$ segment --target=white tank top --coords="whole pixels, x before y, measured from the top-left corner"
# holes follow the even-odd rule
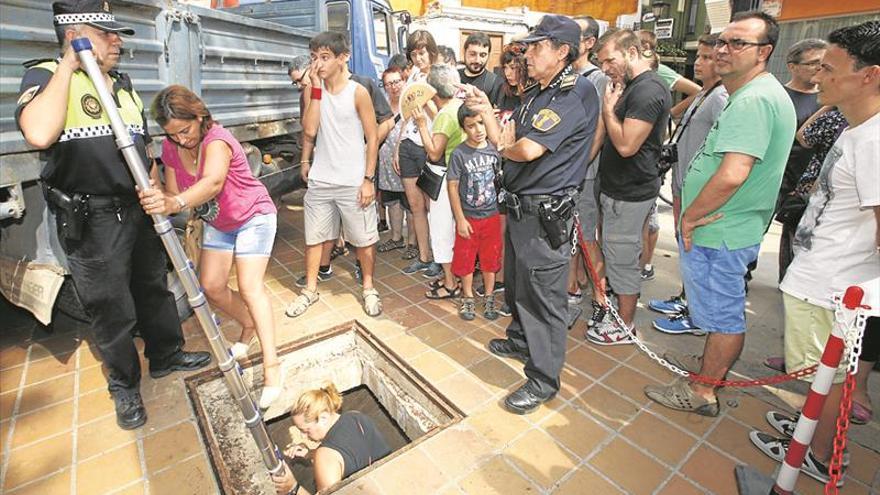
[[[366,170],[366,147],[363,125],[357,112],[355,102],[356,82],[349,80],[339,94],[334,95],[324,88],[320,105],[320,124],[317,135],[313,164],[308,177],[315,181],[344,186],[360,186],[363,182]]]

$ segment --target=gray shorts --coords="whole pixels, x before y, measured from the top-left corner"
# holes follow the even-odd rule
[[[599,210],[598,199],[599,191],[597,179],[585,179],[578,201],[577,208],[583,232],[584,241],[598,241],[597,230],[599,218]]]
[[[602,216],[602,234],[601,245],[605,261],[606,272],[611,286],[617,294],[634,295],[640,293],[641,281],[639,262],[642,245],[642,234],[643,226],[656,199],[639,202],[630,202],[615,200],[601,193],[600,200]]]
[[[308,189],[304,197],[304,210],[305,244],[311,246],[340,237],[340,223],[345,235],[345,240],[357,247],[370,246],[379,240],[378,227],[378,214],[374,203],[363,209],[358,202],[359,187],[344,186],[309,180]]]

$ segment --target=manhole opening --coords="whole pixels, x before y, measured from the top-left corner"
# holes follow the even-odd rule
[[[283,395],[263,416],[274,442],[281,450],[291,443],[308,442],[292,424],[289,409],[302,392],[322,386],[331,381],[344,394],[343,410],[358,410],[370,416],[376,423],[392,450],[392,454],[334,486],[334,491],[361,477],[461,419],[464,414],[358,322],[351,322],[304,339],[287,344],[278,350],[285,376]],[[274,493],[273,486],[241,413],[228,391],[221,372],[213,369],[186,379],[187,388],[218,483],[225,494],[251,494]],[[259,392],[262,381],[262,367],[257,359],[243,366],[243,379],[250,389]],[[298,480],[309,489],[314,488],[311,468],[295,462],[293,468]]]

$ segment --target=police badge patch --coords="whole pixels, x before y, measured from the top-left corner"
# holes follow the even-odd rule
[[[17,101],[17,106],[21,107],[25,105],[31,101],[35,97],[41,86],[37,85],[38,86],[33,86],[29,88],[22,93]]]
[[[544,132],[547,132],[557,125],[561,120],[558,114],[550,109],[546,108],[539,111],[532,119],[532,127],[537,130]]]
[[[82,97],[81,102],[82,108],[85,113],[91,117],[95,119],[99,119],[102,113],[102,108],[100,103],[97,98],[90,94],[87,94]]]

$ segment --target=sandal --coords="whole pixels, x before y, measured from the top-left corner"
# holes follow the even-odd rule
[[[287,308],[285,312],[288,317],[296,317],[301,315],[313,304],[318,301],[320,295],[316,292],[312,292],[305,289],[301,291],[300,295],[295,298]]]
[[[334,246],[331,251],[330,257],[331,261],[340,256],[346,256],[350,253],[347,247]]]
[[[363,307],[365,312],[368,316],[375,317],[382,313],[382,305],[378,291],[374,288],[373,288],[363,290],[363,297],[364,303]]]
[[[414,245],[409,244],[405,246],[401,259],[410,260],[414,259],[419,256],[418,248]]]
[[[438,289],[443,286],[445,285],[444,282],[444,277],[438,277],[430,282],[428,285],[429,290],[430,289]]]
[[[404,239],[395,240],[389,239],[377,245],[377,251],[381,253],[392,251],[392,250],[404,248],[405,244]]]
[[[433,288],[426,293],[426,298],[434,300],[452,299],[457,298],[461,295],[461,291],[459,287],[456,287],[450,291],[446,286],[441,284],[439,287]],[[446,294],[441,294],[441,290],[445,293]]]
[[[654,385],[648,385],[644,387],[644,392],[647,397],[664,406],[673,409],[682,411],[695,413],[700,415],[713,417],[718,416],[720,410],[720,406],[717,399],[712,402],[696,394],[691,388],[687,379],[680,378],[672,384],[668,386]]]

